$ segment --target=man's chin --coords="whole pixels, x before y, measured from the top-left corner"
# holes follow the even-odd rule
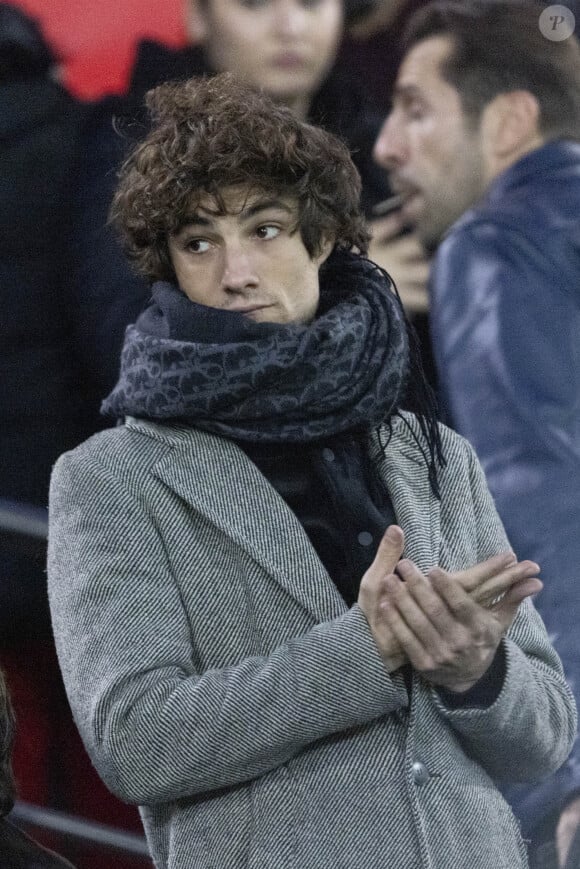
[[[430,226],[419,220],[414,227],[414,231],[420,243],[428,255],[432,255],[436,250],[441,242],[448,228],[443,229],[439,227]]]

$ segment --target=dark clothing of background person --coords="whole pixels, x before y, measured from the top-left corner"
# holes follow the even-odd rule
[[[43,75],[0,79],[0,296],[2,311],[0,326],[0,497],[46,507],[49,473],[56,458],[100,426],[89,417],[84,406],[79,368],[70,339],[71,328],[65,293],[70,217],[68,205],[69,179],[74,162],[82,108],[49,76]],[[33,567],[29,558],[0,539],[1,582],[0,587],[0,634],[2,646],[15,641],[48,634],[49,626],[42,556]]]
[[[0,498],[32,505],[41,511],[47,507],[49,475],[57,457],[103,427],[82,360],[82,343],[74,343],[74,315],[68,291],[71,257],[71,199],[81,130],[85,121],[85,109],[53,77],[54,60],[36,24],[14,7],[0,3],[0,335]],[[32,549],[26,537],[0,533],[0,656],[19,721],[13,761],[21,799],[93,817],[99,821],[138,826],[135,810],[124,807],[107,793],[94,773],[74,728],[55,657],[46,593],[45,553],[40,543]],[[0,830],[0,865],[13,868],[22,864],[4,860]],[[13,838],[21,835],[7,826],[3,832]]]
[[[83,145],[84,158],[75,219],[77,260],[73,282],[76,309],[79,313],[77,324],[78,338],[84,345],[92,380],[101,399],[112,389],[117,380],[119,360],[125,327],[137,317],[150,295],[146,282],[134,273],[121,248],[113,228],[106,224],[116,182],[116,173],[131,146],[146,132],[144,97],[146,92],[160,83],[209,73],[201,48],[172,51],[152,42],[143,42],[139,48],[129,94],[126,98],[110,97],[95,104],[85,130]],[[382,114],[374,110],[353,80],[334,71],[312,102],[310,120],[341,136],[349,145],[363,181],[363,203],[367,210],[389,194],[387,174],[372,161],[372,148],[382,121]]]
[[[447,421],[472,443],[481,461],[498,510],[517,556],[527,555],[540,565],[544,587],[536,602],[576,698],[580,695],[580,586],[578,580],[580,548],[580,143],[556,140],[526,155],[494,181],[484,199],[455,224],[437,251],[431,278],[431,317],[434,349]],[[580,792],[580,743],[577,739],[569,760],[542,784],[512,788],[509,795],[526,835],[541,841],[543,826],[548,832],[565,803]]]
[[[427,5],[430,0],[407,0],[402,6],[392,24],[363,39],[347,38],[339,52],[338,63],[346,69],[356,72],[361,81],[364,81],[369,98],[382,110],[383,115],[390,110],[392,90],[398,69],[404,53],[403,36],[408,21],[417,9]]]

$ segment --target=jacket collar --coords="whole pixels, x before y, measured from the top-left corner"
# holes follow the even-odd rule
[[[569,140],[555,140],[547,143],[541,147],[531,151],[502,173],[493,181],[485,197],[487,204],[493,205],[497,201],[503,200],[506,192],[529,185],[533,179],[535,184],[542,181],[547,186],[551,185],[550,173],[572,169],[576,175],[580,173],[580,142]]]
[[[318,620],[328,620],[346,612],[346,605],[319,559],[298,519],[271,485],[237,445],[228,439],[186,427],[162,425],[147,421],[128,418],[127,426],[174,447],[153,467],[153,473],[203,516],[241,547]],[[405,556],[412,558],[424,571],[436,564],[439,529],[439,504],[431,493],[426,466],[408,428],[399,420],[395,420],[391,439],[385,452],[386,432],[371,435],[371,457],[387,485],[398,521],[405,524],[406,536]]]

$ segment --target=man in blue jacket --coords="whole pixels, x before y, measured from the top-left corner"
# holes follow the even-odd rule
[[[403,195],[402,220],[415,228],[427,251],[435,252],[430,282],[431,332],[442,400],[449,422],[475,445],[512,545],[540,563],[545,589],[537,603],[578,698],[580,691],[580,586],[577,579],[580,554],[580,142],[580,47],[573,35],[574,20],[567,14],[553,21],[534,4],[506,0],[435,2],[415,16],[408,31],[407,51],[398,74],[394,105],[375,146],[376,161],[390,170],[391,184]],[[579,741],[567,765],[539,787],[509,794],[527,833],[537,842],[537,865],[542,865],[553,838],[563,867],[580,815],[580,746]]]

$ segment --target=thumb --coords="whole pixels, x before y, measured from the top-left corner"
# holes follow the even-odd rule
[[[374,560],[370,567],[368,573],[372,572],[376,579],[379,579],[394,572],[397,565],[403,554],[405,538],[403,530],[397,525],[391,525],[386,530],[379,544]]]
[[[406,224],[400,212],[397,211],[384,217],[371,220],[369,226],[373,239],[380,243],[386,243],[399,236]]]

